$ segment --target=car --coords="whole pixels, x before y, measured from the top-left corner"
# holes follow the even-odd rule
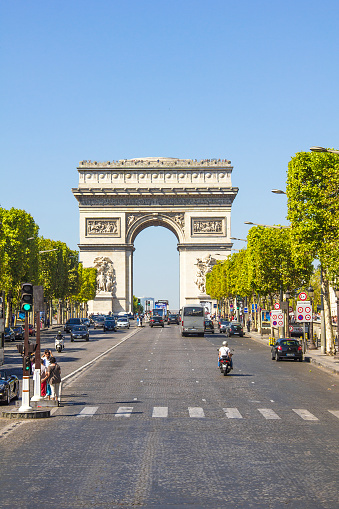
[[[81,324],[81,319],[79,318],[71,318],[67,320],[65,326],[64,325],[64,330],[66,333],[70,333],[75,326],[80,326]]]
[[[130,323],[128,318],[123,316],[118,316],[118,318],[116,324],[116,328],[130,328]]]
[[[105,320],[103,328],[105,332],[108,331],[116,331],[116,321],[112,318],[110,318]]]
[[[15,375],[11,375],[5,370],[0,370],[0,401],[7,403],[9,406],[11,399],[18,399],[19,393],[19,378]]]
[[[88,329],[86,325],[76,325],[72,328],[71,333],[71,342],[72,342],[76,339],[84,339],[87,341],[89,341],[89,333]]]
[[[12,328],[10,327],[5,327],[4,334],[4,340],[7,341],[15,341],[15,334]]]
[[[298,323],[294,322],[296,323],[290,323],[289,326],[289,333],[291,337],[296,337],[300,338],[303,337],[304,331],[309,335],[309,324],[307,323]]]
[[[17,327],[13,327],[13,329],[15,336],[15,340],[24,340],[24,328],[21,326],[15,326]]]
[[[301,343],[297,339],[289,338],[278,338],[271,349],[271,356],[272,360],[279,361],[283,359],[298,360],[301,362],[303,361],[303,353]]]
[[[168,317],[167,323],[169,324],[173,323],[179,325],[179,316],[176,314],[170,314]]]
[[[93,319],[94,325],[94,329],[101,328],[105,327],[104,326],[104,323],[106,318],[103,316],[97,315],[99,316],[94,316]]]
[[[29,324],[28,326],[29,332],[29,336],[35,336],[35,334],[36,332],[33,324]]]
[[[158,315],[154,315],[156,316],[151,316],[149,323],[150,327],[157,326],[165,327],[164,326],[164,321],[162,317]]]
[[[231,322],[231,323],[226,332],[226,334],[230,337],[233,335],[239,335],[239,337],[243,337],[244,333],[243,334],[243,329],[242,325],[238,322]]]
[[[82,324],[87,326],[89,328],[91,323],[89,318],[82,318],[81,321]]]
[[[231,322],[227,320],[221,320],[220,319],[219,324],[220,333],[226,333],[228,330],[230,326]]]
[[[214,326],[213,321],[209,319],[205,319],[205,332],[214,334]]]

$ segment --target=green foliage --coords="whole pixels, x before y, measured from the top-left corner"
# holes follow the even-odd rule
[[[81,302],[86,302],[95,298],[96,292],[96,286],[97,268],[84,268],[81,262],[78,266],[78,271],[80,288],[79,292],[75,299]]]

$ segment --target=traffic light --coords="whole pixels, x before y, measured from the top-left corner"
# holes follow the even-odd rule
[[[22,311],[29,312],[33,310],[33,285],[30,283],[23,283],[21,289],[21,307]]]
[[[26,372],[30,372],[31,366],[30,356],[25,356],[24,359],[24,371]]]

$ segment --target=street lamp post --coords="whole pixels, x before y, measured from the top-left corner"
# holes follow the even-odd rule
[[[309,331],[310,342],[311,348],[316,348],[316,345],[314,344],[313,335],[313,306],[314,290],[312,286],[310,285],[308,289],[308,294],[310,299],[312,310],[311,320],[310,324]]]

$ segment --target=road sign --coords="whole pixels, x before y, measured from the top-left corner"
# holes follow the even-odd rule
[[[299,301],[303,301],[303,302],[308,300],[308,296],[306,292],[303,291],[299,293],[298,298]]]
[[[233,309],[234,305],[232,304],[229,305],[230,309]]]
[[[304,302],[298,301],[297,303],[296,314],[298,322],[311,322],[312,320],[312,305],[308,302]]]
[[[244,307],[244,313],[247,314],[248,312],[248,307]]]
[[[273,327],[283,327],[284,323],[284,316],[281,310],[272,310],[271,315],[271,323]]]
[[[278,302],[274,303],[274,308],[275,310],[279,310],[280,308],[280,304],[281,303]]]

